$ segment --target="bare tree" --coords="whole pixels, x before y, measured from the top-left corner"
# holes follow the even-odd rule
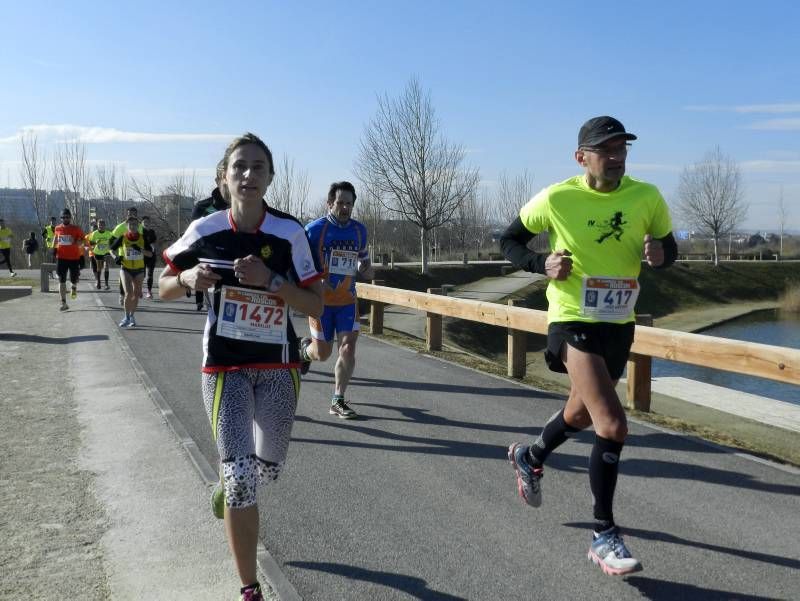
[[[783,255],[783,247],[785,227],[788,217],[788,212],[784,201],[783,186],[781,186],[780,189],[778,201],[778,215],[780,230],[780,248],[779,253],[782,258]]]
[[[47,163],[44,153],[40,152],[37,134],[30,132],[23,134],[20,140],[22,156],[21,177],[24,186],[31,191],[31,200],[36,216],[40,231],[48,221],[47,216],[47,195],[42,186],[47,174]]]
[[[429,231],[448,222],[461,203],[473,193],[479,181],[478,169],[463,166],[465,152],[462,146],[450,143],[442,136],[429,93],[424,92],[416,79],[412,79],[398,99],[391,99],[387,96],[378,97],[378,111],[366,127],[361,139],[355,170],[360,180],[374,182],[380,192],[379,198],[387,209],[402,216],[416,225],[420,233],[421,271],[426,274],[428,259],[427,251]]]
[[[387,243],[391,244],[390,240],[383,239],[382,231],[382,225],[385,221],[384,208],[380,198],[380,191],[374,183],[361,181],[359,187],[357,199],[355,206],[355,217],[366,226],[368,235],[368,244],[372,249],[375,256],[384,252]]]
[[[153,223],[153,227],[162,233],[164,238],[172,240],[179,238],[175,227],[180,227],[172,206],[176,202],[171,193],[174,190],[182,191],[185,184],[183,173],[176,175],[174,180],[162,190],[158,190],[147,173],[141,177],[130,177],[128,184],[132,199],[144,203],[148,214]]]
[[[61,189],[65,194],[65,198],[68,206],[71,210],[76,223],[88,224],[89,206],[87,197],[91,194],[91,179],[86,160],[86,145],[78,139],[57,144],[54,156],[54,187]]]
[[[463,201],[456,211],[450,223],[451,234],[456,240],[459,249],[465,252],[474,246],[478,250],[485,233],[489,227],[488,220],[488,212],[485,198],[473,194]]]
[[[94,173],[95,189],[95,196],[92,200],[98,216],[104,218],[112,226],[124,219],[124,204],[126,200],[128,187],[124,170],[115,163],[97,166]]]
[[[502,224],[508,224],[514,221],[519,215],[521,207],[526,204],[533,195],[534,178],[526,169],[521,175],[511,177],[504,171],[500,173],[494,200],[496,213]]]
[[[678,209],[686,221],[701,231],[710,235],[713,241],[714,264],[719,265],[719,238],[731,233],[746,216],[747,208],[744,204],[740,170],[736,162],[721,152],[717,146],[713,151],[709,152],[703,160],[685,168],[681,174],[678,189],[679,204]]]
[[[294,160],[285,155],[283,155],[277,167],[275,176],[267,191],[266,199],[269,205],[279,210],[289,213],[302,220],[306,217],[306,213],[310,188],[310,180],[305,170],[296,170]]]

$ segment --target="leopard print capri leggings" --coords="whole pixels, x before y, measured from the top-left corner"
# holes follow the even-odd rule
[[[204,401],[221,461],[225,503],[230,508],[245,508],[256,504],[256,487],[274,481],[280,473],[285,461],[296,409],[300,385],[298,369],[241,369],[232,372],[202,373],[202,389]]]

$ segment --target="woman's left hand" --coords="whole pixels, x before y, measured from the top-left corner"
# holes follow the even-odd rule
[[[247,257],[234,260],[234,274],[242,285],[246,285],[266,288],[272,292],[277,292],[284,283],[284,278],[270,270],[264,263],[262,259],[253,255],[248,255]]]

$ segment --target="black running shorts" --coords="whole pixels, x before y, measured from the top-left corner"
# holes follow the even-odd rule
[[[77,284],[79,277],[79,259],[71,260],[58,258],[56,262],[56,269],[60,283],[66,283],[67,275],[68,271],[70,280],[73,284]]]
[[[598,355],[603,358],[612,380],[618,380],[623,374],[633,341],[635,324],[631,322],[622,324],[601,322],[555,322],[548,325],[547,348],[545,352],[545,360],[551,371],[567,374],[567,370],[561,359],[563,346],[565,343],[580,351]]]

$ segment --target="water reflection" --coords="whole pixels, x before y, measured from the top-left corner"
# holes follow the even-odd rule
[[[800,349],[800,315],[776,310],[759,311],[701,332],[706,335]],[[723,371],[680,363],[654,359],[653,364],[653,376],[679,376],[758,395],[794,403],[800,405],[800,387],[764,379]]]

